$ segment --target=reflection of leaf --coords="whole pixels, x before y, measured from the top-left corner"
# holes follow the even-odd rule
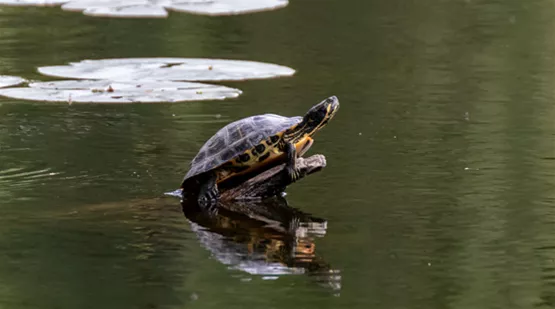
[[[214,15],[231,15],[249,13],[280,8],[284,7],[288,4],[288,0],[72,0],[0,0],[0,5],[35,6],[53,6],[63,4],[61,9],[69,11],[82,11],[85,15],[113,17],[134,17],[138,18],[147,17],[154,17],[165,18],[168,14],[166,9],[197,14]]]
[[[77,103],[140,103],[173,102],[211,100],[220,100],[239,96],[242,92],[237,89],[221,86],[200,83],[180,82],[118,82],[106,80],[82,80],[80,81],[61,81],[32,83],[27,87],[0,89],[0,95],[18,99],[26,100]]]
[[[0,88],[13,86],[18,85],[26,81],[26,80],[20,77],[3,75],[0,75]]]
[[[296,71],[287,67],[273,64],[250,61],[194,58],[129,58],[126,59],[85,60],[67,65],[40,67],[39,72],[46,75],[67,78],[90,79],[131,80],[163,80],[186,81],[212,81],[258,79],[293,75]]]

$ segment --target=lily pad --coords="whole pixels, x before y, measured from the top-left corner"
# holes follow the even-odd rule
[[[288,0],[214,0],[214,1],[198,4],[185,2],[172,4],[166,7],[172,10],[197,14],[210,15],[232,15],[250,13],[281,8],[288,5]]]
[[[107,17],[132,18],[166,18],[168,15],[167,11],[162,7],[154,5],[127,5],[129,6],[108,7],[88,8],[83,11],[84,15],[92,16]]]
[[[69,80],[65,81],[39,82],[29,84],[29,87],[8,88],[0,89],[0,95],[23,100],[77,103],[144,103],[193,101],[210,100],[220,100],[237,97],[242,93],[240,90],[222,86],[199,83],[166,81],[162,82],[128,82],[104,80],[80,80],[76,81]]]
[[[293,75],[296,71],[285,66],[251,61],[195,58],[128,58],[125,59],[85,60],[75,63],[70,63],[69,65],[40,67],[37,71],[46,75],[66,78],[87,79],[102,79],[126,81],[137,80],[180,81],[231,81],[270,78]]]
[[[62,9],[68,11],[81,11],[86,15],[92,16],[113,17],[121,17],[142,18],[146,17],[163,18],[167,17],[168,13],[163,6],[170,5],[175,1],[169,0],[77,0],[79,1],[74,0],[67,3],[62,6]],[[211,1],[212,0],[191,0],[191,2],[200,3]]]
[[[288,5],[288,0],[0,0],[0,5],[23,6],[53,6],[62,5],[62,10],[73,11],[81,11],[86,15],[92,16],[115,17],[138,18],[164,18],[168,16],[167,9],[182,12],[207,15],[230,15],[243,14],[276,9],[284,7]]]
[[[26,80],[20,77],[14,76],[0,75],[0,88],[15,86],[20,84],[26,81]]]
[[[68,11],[83,11],[88,9],[109,8],[114,8],[130,6],[159,6],[157,7],[162,8],[176,4],[185,3],[196,4],[213,2],[215,0],[146,0],[66,0],[64,5],[62,5],[62,9]]]
[[[62,10],[75,11],[83,11],[85,15],[119,17],[167,17],[166,9],[197,14],[212,15],[231,15],[249,13],[275,9],[287,6],[289,0],[112,0],[74,0],[68,2],[62,6]]]
[[[17,6],[55,6],[63,4],[70,1],[71,0],[0,0],[0,5]]]

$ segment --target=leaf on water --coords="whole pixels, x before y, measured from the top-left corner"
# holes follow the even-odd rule
[[[80,80],[76,81],[69,80],[65,81],[39,82],[29,84],[29,87],[8,88],[0,89],[0,95],[12,98],[25,100],[74,103],[143,103],[176,102],[210,100],[222,100],[239,96],[242,92],[238,89],[222,86],[199,83],[166,81],[156,82],[141,81],[133,82],[102,80]]]
[[[270,78],[293,75],[296,71],[287,67],[274,64],[239,60],[208,59],[196,58],[123,58],[121,59],[85,60],[67,65],[41,67],[37,70],[45,75],[67,78],[88,79],[101,79],[127,81],[136,80],[181,81],[229,81]]]
[[[82,0],[76,1],[74,0],[63,5],[62,9],[69,11],[82,11],[86,15],[92,16],[109,17],[145,18],[144,17],[164,18],[168,16],[168,14],[161,4],[171,3],[171,1],[125,0]]]
[[[275,9],[284,7],[288,5],[288,0],[74,0],[68,2],[62,6],[62,10],[75,11],[83,11],[85,15],[119,17],[167,17],[166,9],[182,12],[187,12],[196,14],[213,15],[231,15],[249,13]]]
[[[115,8],[123,6],[128,6],[145,5],[154,4],[150,1],[146,0],[75,0],[71,1],[71,0],[62,5],[62,9],[68,11],[83,11],[89,9],[93,9],[104,8],[108,9]]]
[[[15,86],[25,82],[26,80],[20,77],[14,76],[0,75],[0,88]]]
[[[183,1],[166,6],[169,9],[182,12],[207,15],[232,15],[250,13],[281,8],[288,5],[288,0],[215,0],[201,4],[191,3],[187,1]]]
[[[15,6],[56,6],[71,1],[69,0],[0,0],[0,5]]]
[[[182,12],[207,15],[230,15],[243,14],[276,9],[284,7],[288,5],[288,0],[0,0],[0,5],[25,6],[51,6],[62,5],[62,10],[73,11],[81,11],[86,15],[92,16],[113,17],[138,18],[164,18],[168,16],[166,9]]]
[[[114,8],[130,6],[156,6],[163,9],[165,7],[171,5],[175,3],[185,2],[193,4],[197,4],[202,3],[211,2],[214,0],[191,0],[187,1],[171,0],[66,0],[67,3],[62,6],[62,10],[73,11],[83,11],[88,9],[109,8]]]
[[[166,18],[168,15],[167,11],[162,7],[153,5],[129,5],[131,6],[108,7],[88,8],[83,11],[83,15],[102,17],[108,17],[131,18]]]

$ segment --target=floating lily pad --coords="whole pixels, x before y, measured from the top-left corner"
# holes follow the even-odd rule
[[[125,59],[85,60],[67,65],[41,67],[37,70],[44,75],[68,78],[122,80],[126,81],[135,80],[198,81],[213,81],[259,79],[293,75],[296,71],[287,67],[273,64],[250,61],[194,58],[129,58]]]
[[[248,13],[275,9],[284,7],[288,4],[288,0],[112,0],[74,0],[68,2],[62,6],[62,10],[75,11],[83,11],[85,15],[119,17],[167,17],[166,9],[197,14],[214,15],[230,15]]]
[[[20,77],[14,76],[0,75],[0,88],[15,86],[20,84],[26,81],[26,80]]]
[[[162,7],[154,5],[127,5],[129,6],[106,7],[88,8],[83,11],[84,15],[92,16],[107,17],[134,18],[166,18],[168,15],[167,11]]]
[[[67,3],[62,6],[62,10],[73,11],[82,11],[86,15],[92,16],[115,17],[123,17],[140,18],[147,17],[164,18],[168,16],[168,13],[164,7],[172,4],[177,1],[167,0],[77,0],[79,1],[74,0]],[[191,3],[202,3],[211,1],[213,0],[191,0]]]
[[[64,5],[62,7],[63,10],[72,11],[83,11],[89,9],[110,8],[114,8],[130,6],[156,6],[163,9],[165,7],[170,6],[174,4],[186,3],[191,4],[196,4],[213,2],[215,0],[145,0],[71,0],[66,0]]]
[[[82,11],[85,15],[109,17],[156,18],[164,18],[168,16],[166,9],[182,12],[207,15],[230,15],[250,13],[281,8],[288,5],[288,0],[72,0],[0,0],[0,5],[23,6],[53,6],[62,5],[62,10],[73,11]]]
[[[214,0],[214,1],[198,4],[184,1],[166,6],[168,8],[177,11],[208,15],[230,15],[250,13],[267,10],[270,10],[284,7],[288,5],[288,0]]]
[[[71,0],[0,0],[0,5],[17,6],[55,6],[66,3],[67,2]]]
[[[162,82],[127,82],[103,80],[85,80],[73,81],[63,81],[41,82],[32,83],[27,87],[10,88],[0,89],[0,95],[23,100],[77,103],[141,103],[174,102],[211,100],[220,100],[237,97],[241,94],[241,90],[222,86],[199,83],[166,81]]]

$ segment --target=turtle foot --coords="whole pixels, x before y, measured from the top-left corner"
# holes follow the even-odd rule
[[[301,177],[301,173],[300,169],[294,168],[287,168],[287,174],[291,183],[293,183],[300,179]]]
[[[217,202],[219,199],[219,193],[217,187],[212,187],[212,188],[205,191],[200,194],[199,193],[198,202],[199,206],[205,210],[211,211],[209,210],[212,208],[216,208],[217,204]]]

